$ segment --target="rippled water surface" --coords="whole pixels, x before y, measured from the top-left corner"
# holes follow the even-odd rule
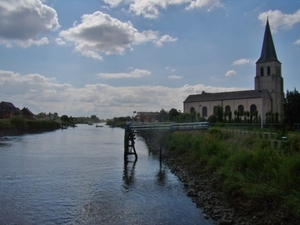
[[[182,185],[177,178],[169,170],[166,165],[160,165],[158,158],[150,152],[142,140],[137,138],[136,147],[139,157],[137,163],[132,158],[125,164],[123,156],[124,130],[119,128],[110,128],[105,126],[100,128],[87,125],[79,125],[78,127],[46,133],[4,137],[0,138],[0,224],[197,224],[206,225],[212,223],[204,219],[201,212],[191,200],[187,198]]]

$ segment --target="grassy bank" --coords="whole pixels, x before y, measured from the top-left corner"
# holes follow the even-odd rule
[[[9,132],[10,131],[18,131],[23,132],[34,131],[53,130],[57,129],[58,127],[58,123],[54,121],[48,120],[27,120],[21,117],[13,117],[8,120],[0,120],[0,130]]]
[[[274,202],[278,203],[278,207],[281,207],[293,213],[294,217],[300,217],[300,135],[296,135],[290,138],[282,144],[280,148],[276,149],[271,148],[269,141],[257,137],[245,136],[241,136],[234,138],[218,129],[212,129],[208,132],[174,132],[168,135],[166,139],[166,148],[171,152],[178,155],[183,154],[189,158],[191,164],[200,165],[204,165],[205,169],[213,173],[218,179],[224,191],[236,196],[241,196],[248,199],[255,200],[255,202]]]

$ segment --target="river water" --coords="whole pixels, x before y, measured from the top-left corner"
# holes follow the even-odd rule
[[[213,223],[204,219],[200,209],[187,197],[183,187],[178,178],[172,174],[166,165],[159,163],[159,158],[149,150],[141,138],[137,137],[136,147],[139,158],[134,163],[134,156],[130,155],[128,163],[124,163],[124,130],[119,128],[110,128],[105,126],[98,128],[88,125],[78,125],[78,127],[37,134],[29,134],[18,136],[0,137],[0,224],[119,224],[194,224],[207,225]]]

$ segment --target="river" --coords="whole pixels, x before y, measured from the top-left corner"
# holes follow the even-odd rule
[[[167,166],[159,163],[159,158],[149,150],[143,140],[137,136],[136,145],[138,160],[134,162],[134,156],[130,154],[128,163],[124,163],[124,130],[120,128],[98,127],[83,124],[75,128],[35,134],[28,134],[17,136],[0,137],[0,224],[104,224],[173,224],[188,224],[211,225],[212,221],[204,219],[200,209],[187,197],[183,186],[175,175],[171,173]]]

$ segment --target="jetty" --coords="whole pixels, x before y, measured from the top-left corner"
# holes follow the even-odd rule
[[[126,125],[125,129],[124,142],[124,159],[126,160],[128,155],[134,155],[136,160],[137,160],[138,156],[136,151],[135,144],[136,134],[140,132],[146,131],[161,132],[185,131],[192,130],[206,130],[210,127],[208,122],[202,122],[180,123],[144,123],[128,122]]]

